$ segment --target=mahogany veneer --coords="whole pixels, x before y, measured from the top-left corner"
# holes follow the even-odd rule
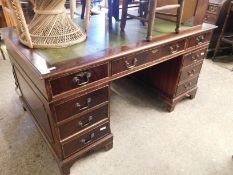
[[[47,49],[49,50],[30,49],[20,44],[17,34],[13,29],[7,29],[3,31],[4,38],[11,60],[16,83],[20,90],[22,100],[26,109],[31,113],[36,124],[47,142],[57,161],[62,174],[69,175],[69,170],[73,163],[89,151],[104,148],[107,150],[111,149],[113,145],[113,138],[110,127],[109,100],[110,83],[114,80],[133,73],[140,72],[136,75],[146,82],[150,83],[154,88],[158,90],[168,106],[169,111],[173,110],[177,102],[186,97],[194,98],[197,90],[197,83],[203,60],[206,55],[206,50],[209,44],[210,37],[215,26],[207,24],[182,31],[178,34],[167,34],[163,36],[157,37],[150,42],[143,41],[144,34],[130,32],[131,37],[127,37],[116,32],[105,30],[105,24],[102,19],[93,22],[88,39],[85,43],[59,50]],[[83,53],[77,52],[81,46]],[[135,40],[130,44],[126,42]],[[97,38],[101,35],[101,39]]]

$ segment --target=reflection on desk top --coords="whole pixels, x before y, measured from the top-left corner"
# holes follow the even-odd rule
[[[3,32],[4,39],[7,45],[9,44],[14,47],[16,52],[24,55],[26,62],[33,65],[38,70],[36,70],[42,78],[48,77],[52,74],[56,74],[64,72],[82,67],[87,66],[91,64],[103,62],[107,59],[118,56],[141,49],[158,45],[179,39],[179,38],[191,35],[201,29],[202,31],[213,29],[214,25],[206,24],[198,28],[196,27],[182,26],[180,34],[174,34],[176,23],[156,18],[156,22],[153,34],[154,38],[152,42],[145,41],[147,29],[139,20],[128,20],[124,33],[120,31],[120,22],[116,23],[112,30],[109,30],[107,22],[104,16],[91,18],[90,27],[87,40],[83,42],[66,48],[52,49],[30,49],[20,44],[16,32],[12,29],[4,29]],[[80,23],[81,27],[82,23]]]

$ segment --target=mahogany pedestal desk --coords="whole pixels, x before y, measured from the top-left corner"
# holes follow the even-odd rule
[[[13,68],[16,84],[20,91],[24,109],[31,113],[35,122],[54,155],[57,161],[62,174],[69,175],[71,165],[85,153],[102,148],[111,149],[113,145],[113,136],[110,129],[109,102],[110,98],[109,93],[112,81],[125,76],[135,73],[137,77],[150,84],[159,91],[167,105],[169,112],[173,110],[177,102],[186,97],[194,98],[197,90],[197,84],[204,57],[205,57],[214,26],[210,24],[204,24],[201,26],[192,27],[182,26],[180,34],[174,34],[175,23],[161,20],[156,21],[158,29],[164,32],[154,32],[155,38],[150,42],[144,41],[146,34],[146,27],[141,26],[141,23],[137,20],[129,20],[124,33],[120,32],[119,26],[109,31],[107,26],[106,20],[97,17],[92,19],[89,33],[87,41],[67,48],[57,49],[30,49],[20,44],[16,32],[12,29],[5,29],[3,32],[5,43],[9,53]]]

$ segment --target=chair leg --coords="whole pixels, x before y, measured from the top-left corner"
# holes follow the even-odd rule
[[[142,17],[146,19],[148,15],[148,3],[147,3],[143,2],[145,3],[140,3],[140,17]],[[143,21],[141,21],[143,26],[145,26],[145,22]]]
[[[218,53],[219,48],[220,48],[221,41],[222,40],[218,39],[214,52],[212,59],[212,60],[216,60],[215,59]],[[221,34],[219,38],[223,37],[222,36]]]
[[[176,24],[176,28],[175,32],[177,33],[181,32],[180,31],[181,22],[183,13],[184,0],[178,0],[178,2],[180,5],[180,6],[177,10],[177,17]]]
[[[82,8],[81,15],[81,19],[84,19],[84,17],[86,6],[86,0],[81,0]]]
[[[112,0],[108,0],[108,20],[110,30],[112,27],[112,15],[113,17],[112,12],[112,7],[113,9],[112,5],[113,7]]]
[[[122,3],[122,13],[120,27],[121,27],[121,31],[124,31],[126,24],[127,15],[128,7],[128,0],[123,0]]]
[[[6,58],[2,48],[2,46],[0,46],[1,56],[2,54],[3,60],[6,60]]]
[[[150,41],[152,40],[152,33],[154,25],[155,20],[155,16],[157,4],[157,0],[151,0],[149,4],[149,12],[148,27],[147,36],[147,40]]]
[[[3,58],[3,60],[7,60],[6,59],[4,52],[2,48],[2,41],[0,40],[0,50],[1,54]],[[1,40],[2,39],[1,36],[0,34],[0,38]]]

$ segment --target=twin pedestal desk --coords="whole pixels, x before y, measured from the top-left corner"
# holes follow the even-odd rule
[[[178,101],[184,98],[194,98],[197,90],[197,84],[199,75],[212,33],[215,27],[210,24],[203,24],[202,26],[190,27],[183,26],[182,31],[178,34],[173,34],[175,23],[159,21],[158,24],[159,30],[164,26],[165,32],[154,32],[155,38],[152,42],[145,42],[146,28],[140,26],[140,22],[130,20],[124,33],[120,32],[118,26],[109,31],[105,24],[105,21],[100,19],[92,22],[87,41],[67,48],[57,49],[29,49],[20,44],[15,30],[6,28],[3,32],[4,39],[11,59],[16,85],[20,91],[24,109],[31,113],[36,124],[44,137],[56,159],[62,174],[67,175],[70,173],[70,168],[76,160],[89,151],[104,148],[107,150],[112,148],[113,144],[113,136],[111,132],[109,110],[110,92],[111,82],[119,78],[135,73],[136,77],[149,84],[160,93],[168,107],[169,112],[173,110]]]

